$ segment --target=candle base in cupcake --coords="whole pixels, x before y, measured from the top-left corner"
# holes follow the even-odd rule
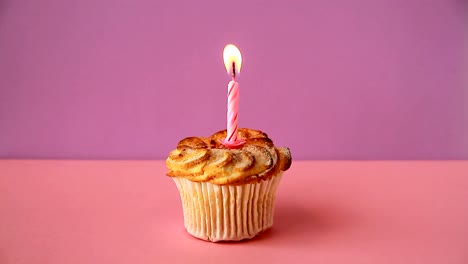
[[[225,137],[225,139],[221,141],[222,144],[229,149],[236,149],[240,148],[245,144],[245,140],[228,141]]]

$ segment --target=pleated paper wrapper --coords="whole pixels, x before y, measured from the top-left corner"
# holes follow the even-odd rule
[[[217,185],[207,182],[193,182],[182,177],[175,177],[173,178],[179,190],[182,202],[185,227],[190,234],[201,239],[215,242],[220,241],[237,241],[252,238],[273,225],[273,219],[276,190],[281,179],[283,171],[267,180],[262,180],[261,182],[241,185]]]

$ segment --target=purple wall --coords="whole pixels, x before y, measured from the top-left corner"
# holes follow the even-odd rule
[[[68,1],[58,0],[28,1],[0,0],[0,158],[164,158],[181,138],[192,135],[208,135],[225,127],[226,87],[229,79],[223,67],[222,50],[227,43],[235,43],[242,50],[244,62],[239,79],[241,94],[239,123],[241,127],[251,127],[266,131],[278,145],[290,146],[296,159],[468,159],[468,103],[467,82],[468,64],[465,34],[466,0],[429,1],[422,0],[310,1],[257,1],[247,0],[225,1],[160,1],[102,0]]]

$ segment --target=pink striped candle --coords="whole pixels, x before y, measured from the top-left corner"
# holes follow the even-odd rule
[[[227,119],[227,134],[226,138],[221,142],[228,148],[237,148],[242,146],[246,141],[237,138],[238,130],[238,116],[239,94],[239,85],[235,79],[237,74],[240,72],[242,61],[241,53],[237,47],[231,44],[229,44],[224,48],[223,55],[224,62],[227,72],[232,76],[232,80],[228,83],[228,96]]]

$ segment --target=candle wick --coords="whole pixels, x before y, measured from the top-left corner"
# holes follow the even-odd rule
[[[234,63],[233,61],[232,66],[232,75],[233,81],[235,79],[236,75],[235,61]]]

